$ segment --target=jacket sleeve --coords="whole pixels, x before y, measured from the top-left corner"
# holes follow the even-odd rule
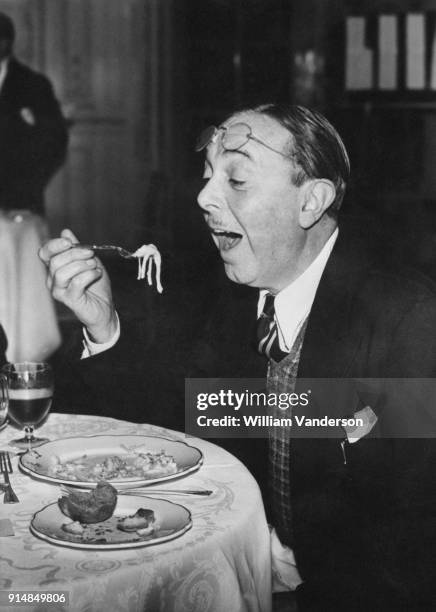
[[[142,320],[133,321],[121,318],[121,335],[116,345],[104,352],[85,359],[80,358],[83,347],[83,337],[81,328],[77,327],[68,344],[55,361],[55,396],[53,410],[59,412],[90,414],[101,415],[129,421],[147,423],[182,430],[184,426],[184,365],[186,361],[179,356],[180,347],[169,341],[162,342],[148,321]]]
[[[53,88],[48,79],[41,75],[35,76],[34,88],[31,93],[31,110],[35,118],[35,125],[29,125],[22,121],[20,133],[22,145],[19,162],[25,175],[36,187],[43,189],[64,161],[67,149],[68,137],[67,122],[63,116],[58,102],[54,94]]]
[[[3,329],[0,324],[0,367],[1,367],[7,363],[6,355],[7,343],[7,339],[5,333]]]

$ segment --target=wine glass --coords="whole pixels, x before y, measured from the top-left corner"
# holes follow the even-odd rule
[[[23,427],[25,436],[11,441],[10,445],[28,449],[39,446],[49,439],[33,436],[34,427],[44,420],[50,410],[53,394],[53,374],[51,366],[47,363],[27,362],[6,364],[1,370],[7,378],[9,399],[8,416],[17,424]]]

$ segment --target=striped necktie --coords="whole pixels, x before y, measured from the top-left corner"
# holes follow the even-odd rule
[[[257,347],[259,353],[265,355],[268,359],[272,359],[277,362],[281,361],[288,353],[283,351],[280,349],[277,325],[274,318],[275,309],[274,308],[274,296],[268,293],[266,296],[263,310],[258,320],[257,329]]]

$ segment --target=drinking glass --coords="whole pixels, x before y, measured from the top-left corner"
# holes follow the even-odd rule
[[[38,446],[49,440],[45,438],[37,437],[33,435],[34,428],[45,419],[50,410],[53,394],[53,373],[50,365],[46,363],[23,362],[19,363],[8,364],[1,369],[6,378],[8,385],[9,402],[8,413],[9,418],[24,428],[24,437],[12,440],[9,444],[23,448],[30,449]]]

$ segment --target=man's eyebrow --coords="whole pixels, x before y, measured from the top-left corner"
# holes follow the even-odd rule
[[[252,161],[253,161],[253,158],[251,154],[247,151],[243,149],[237,149],[233,150],[225,150],[224,149],[223,154],[227,155],[228,154],[239,154],[247,158]]]
[[[243,149],[231,150],[223,149],[222,154],[226,156],[226,157],[230,155],[237,154],[241,155],[245,157],[251,161],[255,161],[252,155],[247,151]],[[212,162],[208,151],[206,149],[205,158],[205,163],[207,163],[211,168],[212,166]]]

